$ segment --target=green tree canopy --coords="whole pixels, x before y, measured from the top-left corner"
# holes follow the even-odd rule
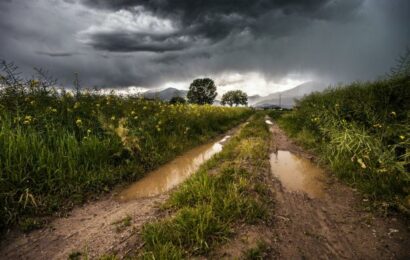
[[[229,104],[227,105],[231,106],[235,104],[236,106],[241,105],[247,105],[248,98],[246,93],[240,90],[235,90],[233,91],[229,91],[225,93],[222,97],[222,99],[221,104],[224,105]]]
[[[183,97],[177,96],[175,96],[171,98],[169,102],[171,104],[176,104],[178,103],[182,104],[186,103],[186,101]]]
[[[187,94],[188,101],[191,103],[202,104],[212,104],[214,100],[217,95],[216,88],[215,84],[213,80],[208,78],[205,78],[201,79],[195,79],[191,84],[189,88],[189,90]]]

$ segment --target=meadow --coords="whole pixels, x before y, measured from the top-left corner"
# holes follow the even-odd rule
[[[355,83],[345,86],[329,89],[321,93],[313,93],[299,100],[293,111],[281,115],[273,111],[272,116],[276,117],[281,127],[289,134],[305,147],[313,150],[319,157],[324,165],[328,166],[336,175],[364,193],[371,207],[376,207],[386,213],[397,210],[409,215],[410,203],[410,90],[410,77],[405,74],[390,77],[372,82]]]
[[[0,100],[0,230],[17,224],[25,231],[42,225],[43,217],[56,212],[65,212],[73,206],[109,191],[117,184],[134,181],[149,171],[170,160],[182,152],[204,142],[237,125],[251,115],[252,111],[246,108],[230,108],[207,105],[179,104],[170,104],[156,100],[147,100],[137,96],[102,95],[92,91],[73,91],[55,90],[45,79],[24,81],[13,78],[13,73],[1,77]]]

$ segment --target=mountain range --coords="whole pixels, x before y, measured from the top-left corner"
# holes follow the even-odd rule
[[[291,108],[294,104],[294,100],[301,98],[305,95],[309,94],[316,91],[322,91],[329,87],[324,82],[311,81],[299,85],[291,89],[285,91],[273,93],[266,96],[254,95],[248,97],[248,105],[255,107],[263,107],[275,105],[280,106],[286,108]],[[172,97],[177,96],[181,97],[186,98],[188,91],[184,90],[179,90],[175,88],[167,88],[161,91],[153,90],[149,90],[142,94],[145,98],[154,99],[160,99],[165,101],[169,101]],[[215,100],[214,104],[219,105],[221,101]]]
[[[275,105],[286,108],[290,108],[295,104],[294,100],[300,98],[313,92],[319,91],[319,92],[324,90],[328,88],[328,85],[322,82],[311,81],[299,85],[291,89],[285,91],[273,93],[268,95],[257,98],[249,99],[248,100],[249,105],[255,107],[263,107],[268,106]]]
[[[186,98],[188,91],[184,90],[179,90],[175,88],[166,88],[166,89],[159,91],[149,90],[142,94],[145,98],[152,99],[158,99],[166,101],[168,101],[173,97],[177,96],[181,97]]]

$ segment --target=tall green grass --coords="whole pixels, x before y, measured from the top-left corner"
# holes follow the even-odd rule
[[[300,100],[292,112],[286,114],[279,121],[282,127],[289,133],[307,147],[313,148],[338,176],[359,188],[375,201],[383,201],[384,208],[398,209],[409,214],[410,203],[409,190],[410,184],[410,76],[402,76],[372,82],[358,83],[327,90],[322,93],[314,93]]]
[[[19,223],[28,228],[37,221],[27,221],[27,216],[35,217],[47,215],[57,210],[65,209],[103,191],[109,191],[114,185],[124,181],[132,181],[179,154],[183,151],[235,126],[253,113],[248,108],[231,108],[208,106],[170,104],[154,100],[146,100],[136,96],[101,95],[90,91],[84,91],[74,95],[69,92],[59,92],[37,80],[13,82],[7,80],[3,77],[3,85],[0,89],[0,229],[15,223]]]
[[[157,222],[146,224],[143,229],[142,236],[145,243],[144,249],[140,256],[149,259],[180,259],[184,257],[191,257],[201,255],[206,256],[216,245],[227,240],[233,233],[238,225],[245,223],[252,224],[265,219],[269,216],[272,196],[259,170],[268,168],[267,162],[270,136],[262,114],[257,114],[249,124],[243,127],[238,135],[234,137],[224,146],[223,151],[215,156],[201,167],[199,171],[174,192],[165,206],[175,212],[172,217],[166,218]]]

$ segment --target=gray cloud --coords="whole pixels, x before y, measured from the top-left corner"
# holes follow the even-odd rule
[[[50,52],[40,51],[36,51],[36,53],[40,55],[44,55],[52,57],[68,57],[79,54],[80,53],[72,52]]]
[[[183,37],[175,35],[161,35],[136,33],[116,32],[111,32],[109,33],[97,33],[89,35],[88,44],[89,44],[96,49],[117,52],[132,52],[141,51],[156,52],[175,51],[184,49],[193,45],[191,36],[187,39]]]
[[[198,76],[218,77],[225,73],[246,73],[257,72],[268,81],[279,81],[288,77],[328,79],[333,82],[372,79],[388,71],[395,59],[410,42],[409,18],[410,2],[405,0],[360,0],[280,1],[262,0],[253,1],[213,0],[207,1],[175,0],[135,0],[42,0],[32,1],[0,1],[0,57],[17,63],[26,75],[31,75],[31,67],[42,67],[47,69],[67,85],[72,85],[74,72],[78,72],[82,83],[89,86],[97,85],[101,87],[130,86],[156,87],[168,82],[189,81]],[[222,82],[241,82],[235,79]]]
[[[250,4],[248,0],[220,0],[198,1],[173,1],[169,0],[159,1],[138,1],[82,0],[85,5],[95,8],[104,8],[116,11],[121,10],[127,10],[135,13],[135,7],[142,7],[144,11],[161,18],[174,20],[180,25],[176,32],[171,34],[158,36],[153,33],[135,34],[126,31],[120,32],[112,30],[104,33],[98,32],[87,34],[90,38],[89,44],[96,48],[111,51],[127,52],[142,51],[169,51],[185,49],[205,40],[214,43],[224,39],[230,35],[246,30],[258,35],[264,35],[276,28],[277,32],[284,31],[289,32],[291,26],[283,23],[281,28],[266,25],[277,24],[276,15],[269,15],[270,13],[279,14],[283,16],[295,15],[303,17],[319,17],[323,19],[332,19],[334,15],[328,15],[327,9],[333,11],[329,0],[315,0],[303,1],[299,0],[287,1],[255,0]],[[361,0],[349,0],[341,5],[346,16],[360,5]],[[188,38],[189,42],[181,43],[180,39]]]

